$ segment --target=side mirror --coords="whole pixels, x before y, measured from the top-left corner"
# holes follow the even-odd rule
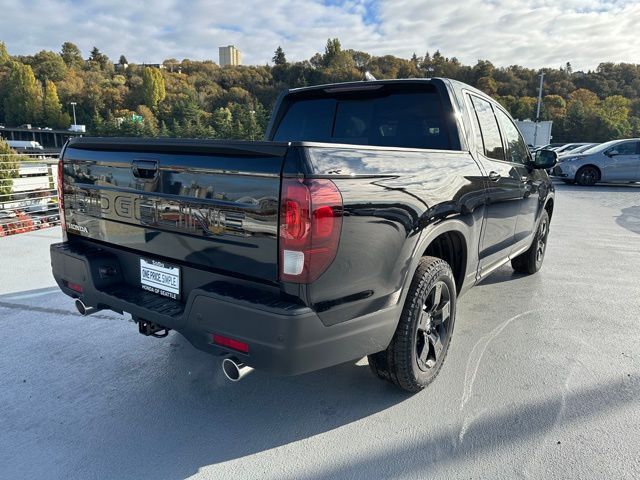
[[[619,151],[613,149],[606,152],[605,153],[607,156],[612,157],[618,155],[619,155]]]
[[[556,165],[558,157],[557,152],[550,150],[542,149],[534,152],[533,162],[531,165],[532,168],[537,169],[548,169],[552,168]]]

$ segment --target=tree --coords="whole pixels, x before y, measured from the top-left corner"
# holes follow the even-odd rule
[[[484,92],[488,95],[493,96],[497,94],[498,90],[497,83],[493,78],[489,77],[482,77],[478,79],[477,88]]]
[[[562,119],[566,116],[566,102],[561,96],[557,95],[545,95],[542,101],[543,111],[545,119],[557,121],[557,120]]]
[[[139,105],[136,110],[139,115],[143,117],[143,123],[146,135],[151,136],[158,136],[158,122],[155,116],[149,107],[145,105]]]
[[[91,51],[89,61],[93,64],[97,66],[101,70],[108,70],[111,65],[110,58],[109,60],[108,56],[100,52],[100,51],[95,45]]]
[[[352,57],[342,50],[341,43],[337,37],[333,39],[328,39],[325,48],[325,52],[323,56],[323,65],[326,67],[336,67],[345,61],[346,57],[353,62]]]
[[[365,52],[352,50],[347,50],[346,52],[351,55],[356,68],[363,73],[369,69],[372,59],[371,55]]]
[[[0,42],[0,66],[2,66],[10,61],[10,57],[7,50],[6,46],[4,42]]]
[[[594,138],[601,141],[629,137],[632,131],[632,126],[629,120],[629,111],[630,101],[619,95],[616,95],[605,98],[597,108],[595,120],[595,134]]]
[[[6,96],[4,102],[4,109],[5,121],[11,125],[18,125],[26,123],[35,122],[40,119],[40,111],[41,97],[40,88],[31,67],[18,62],[12,61],[10,64],[10,71],[6,88]]]
[[[143,74],[143,81],[144,103],[153,110],[157,110],[159,103],[165,99],[166,95],[165,84],[163,76],[159,69],[149,67],[145,67]]]
[[[272,59],[274,63],[274,65],[277,65],[282,66],[287,64],[287,60],[286,59],[285,54],[281,46],[278,46],[276,50]]]
[[[43,50],[34,55],[30,63],[37,78],[43,82],[48,80],[55,81],[60,81],[64,79],[66,75],[67,67],[62,57],[54,52]]]
[[[121,55],[119,59],[119,65],[123,66],[128,64],[129,63],[124,55]]]
[[[81,53],[80,49],[74,44],[70,42],[66,42],[62,44],[60,55],[67,67],[77,69],[81,69],[84,65],[84,60]]]
[[[18,176],[19,162],[19,157],[8,145],[0,136],[0,199],[6,201],[12,192],[13,183],[12,179]]]
[[[216,137],[221,139],[230,138],[232,133],[232,115],[231,111],[227,108],[218,108],[213,115],[213,122],[212,122]]]
[[[533,97],[521,97],[517,99],[516,103],[513,108],[512,114],[514,118],[520,120],[533,119],[535,118],[536,110],[537,99]]]
[[[57,128],[68,128],[71,122],[71,120],[68,114],[62,111],[62,106],[59,100],[55,84],[51,81],[47,80],[45,84],[43,100],[43,111],[42,115],[43,123],[47,126]]]

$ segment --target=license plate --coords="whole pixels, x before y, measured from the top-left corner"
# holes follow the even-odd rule
[[[140,259],[140,274],[141,288],[148,291],[176,300],[180,300],[180,267],[155,260]]]

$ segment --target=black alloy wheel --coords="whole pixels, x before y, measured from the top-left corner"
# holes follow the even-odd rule
[[[535,236],[531,245],[528,250],[511,260],[511,264],[514,270],[521,273],[529,274],[533,274],[537,272],[541,269],[546,251],[549,233],[550,224],[550,220],[547,210],[542,213]]]
[[[423,389],[436,378],[443,364],[451,342],[455,319],[457,293],[453,273],[448,263],[440,258],[425,256],[421,260],[414,274],[395,333],[387,349],[368,356],[370,368],[377,376],[394,384],[404,390],[411,392],[417,392]]]
[[[451,296],[449,288],[445,282],[439,281],[431,289],[423,306],[416,330],[416,359],[418,367],[424,372],[428,372],[438,368],[443,359],[443,352],[450,339],[451,323]]]
[[[592,186],[596,184],[600,179],[600,175],[598,171],[595,167],[589,166],[581,167],[576,174],[576,181],[579,185],[586,186]]]

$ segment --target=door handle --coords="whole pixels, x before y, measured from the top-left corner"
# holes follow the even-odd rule
[[[153,179],[156,177],[158,170],[158,162],[154,160],[134,160],[132,163],[132,172],[135,177],[142,179]]]
[[[498,173],[494,171],[491,171],[488,176],[490,180],[495,182],[499,180],[501,177],[502,176]]]

